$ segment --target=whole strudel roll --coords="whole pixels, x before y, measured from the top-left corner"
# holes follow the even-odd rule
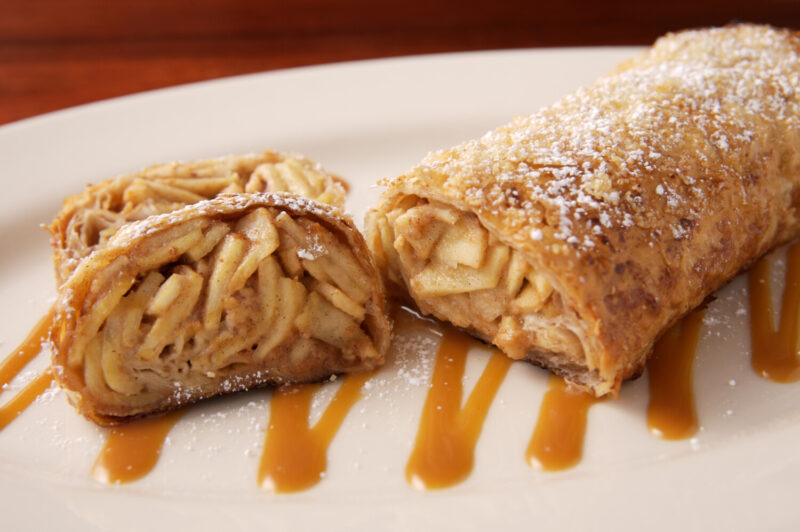
[[[647,51],[587,87],[532,115],[520,117],[480,138],[427,156],[419,166],[389,182],[379,204],[368,215],[368,240],[380,266],[396,290],[407,292],[423,312],[446,320],[497,346],[512,358],[532,360],[599,396],[618,391],[621,381],[640,372],[656,339],[673,323],[765,252],[797,235],[800,173],[800,38],[794,33],[762,26],[742,25],[666,35]]]
[[[175,162],[152,166],[138,172],[117,177],[86,188],[82,193],[66,198],[60,211],[48,228],[51,234],[57,283],[61,285],[73,272],[81,260],[107,241],[122,225],[155,214],[169,212],[198,201],[212,198],[222,193],[289,192],[344,208],[346,185],[342,179],[326,171],[319,165],[298,154],[289,155],[271,151],[258,154],[235,156],[187,162]]]
[[[203,398],[262,385],[319,380],[338,373],[370,370],[382,364],[391,339],[382,286],[366,244],[351,220],[332,207],[290,194],[269,194],[227,194],[125,225],[103,246],[84,259],[59,291],[52,331],[52,364],[57,380],[79,411],[98,423],[107,425],[151,413],[168,410]]]

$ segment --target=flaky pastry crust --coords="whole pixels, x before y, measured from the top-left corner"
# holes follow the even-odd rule
[[[767,251],[797,235],[800,170],[800,39],[796,33],[764,26],[738,25],[666,35],[648,50],[592,84],[531,115],[522,116],[476,140],[428,155],[416,168],[390,181],[377,207],[367,216],[368,241],[389,281],[402,292],[407,292],[424,312],[449,321],[496,345],[514,358],[529,358],[598,395],[616,394],[623,379],[639,373],[656,339],[672,324]],[[468,243],[458,244],[453,228],[460,225]],[[461,289],[451,280],[465,279]]]

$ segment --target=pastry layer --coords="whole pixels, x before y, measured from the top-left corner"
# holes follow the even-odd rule
[[[391,181],[367,222],[368,238],[379,264],[398,291],[408,293],[423,311],[472,331],[517,358],[524,356],[555,371],[598,395],[617,392],[623,379],[640,372],[656,338],[713,291],[773,247],[797,236],[800,169],[800,38],[792,32],[762,26],[740,25],[723,28],[683,32],[662,37],[651,49],[553,105],[455,147],[430,154],[419,166]],[[526,284],[515,292],[517,264],[524,264]]]
[[[143,219],[150,215],[169,212],[198,201],[212,198],[222,193],[289,192],[343,208],[346,190],[344,182],[338,177],[327,172],[318,165],[297,154],[289,155],[268,151],[260,154],[228,157],[189,162],[176,162],[152,166],[138,172],[121,176],[89,187],[81,193],[66,199],[61,210],[48,228],[51,234],[57,283],[62,284],[76,268],[79,262],[97,247],[103,245],[123,224]]]
[[[390,325],[385,312],[385,299],[374,263],[358,230],[337,209],[288,194],[234,194],[199,202],[168,214],[154,215],[121,228],[107,243],[84,260],[60,290],[52,334],[53,362],[57,378],[76,408],[96,422],[105,424],[178,407],[202,398],[261,385],[320,380],[336,373],[371,370],[382,364],[390,341]]]

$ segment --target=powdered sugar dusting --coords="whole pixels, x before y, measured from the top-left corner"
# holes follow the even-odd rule
[[[784,140],[799,135],[797,91],[800,87],[800,65],[791,34],[765,27],[747,25],[703,31],[685,32],[663,38],[649,52],[612,74],[532,115],[519,117],[509,124],[455,148],[430,154],[410,177],[410,188],[436,179],[445,193],[475,209],[485,218],[502,218],[504,225],[518,228],[516,239],[537,241],[540,231],[581,251],[604,243],[604,228],[624,229],[635,226],[651,228],[655,236],[667,235],[678,241],[691,235],[692,225],[706,206],[708,191],[718,185],[721,170],[744,184],[756,165],[750,154],[772,140],[763,131],[785,131]]]

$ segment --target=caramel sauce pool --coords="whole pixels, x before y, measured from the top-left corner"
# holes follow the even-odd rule
[[[536,425],[525,454],[526,460],[532,467],[545,471],[558,471],[571,468],[579,463],[582,457],[589,407],[601,400],[587,393],[570,388],[561,377],[550,375],[548,383],[548,388],[541,405]]]
[[[474,449],[486,416],[497,391],[507,373],[512,361],[497,351],[493,353],[473,390],[462,408],[462,384],[467,354],[471,346],[478,345],[476,341],[452,328],[446,328],[437,353],[431,384],[423,409],[414,447],[406,468],[406,479],[412,486],[422,489],[436,489],[448,487],[463,481],[472,471],[474,459]]]
[[[670,440],[684,439],[694,435],[699,426],[696,412],[693,385],[693,368],[703,320],[704,310],[698,310],[691,313],[665,333],[663,337],[657,342],[647,364],[648,372],[650,400],[647,412],[647,422],[650,432],[659,437]]]
[[[798,356],[798,314],[800,299],[800,242],[796,242],[787,251],[785,282],[778,329],[774,330],[770,282],[770,261],[765,258],[757,262],[749,272],[749,290],[752,356],[751,364],[756,373],[765,378],[776,382],[787,383],[800,380],[800,356]]]
[[[106,440],[91,470],[92,477],[101,482],[119,484],[135,481],[147,475],[155,466],[160,456],[162,447],[168,433],[187,410],[184,408],[165,415],[138,420],[110,429]]]
[[[309,418],[311,403],[314,394],[320,388],[321,384],[290,385],[274,389],[270,403],[270,417],[258,473],[258,483],[263,489],[280,493],[290,493],[308,489],[320,481],[327,468],[327,450],[348,412],[361,396],[361,388],[373,373],[348,375],[314,427],[309,427]]]

